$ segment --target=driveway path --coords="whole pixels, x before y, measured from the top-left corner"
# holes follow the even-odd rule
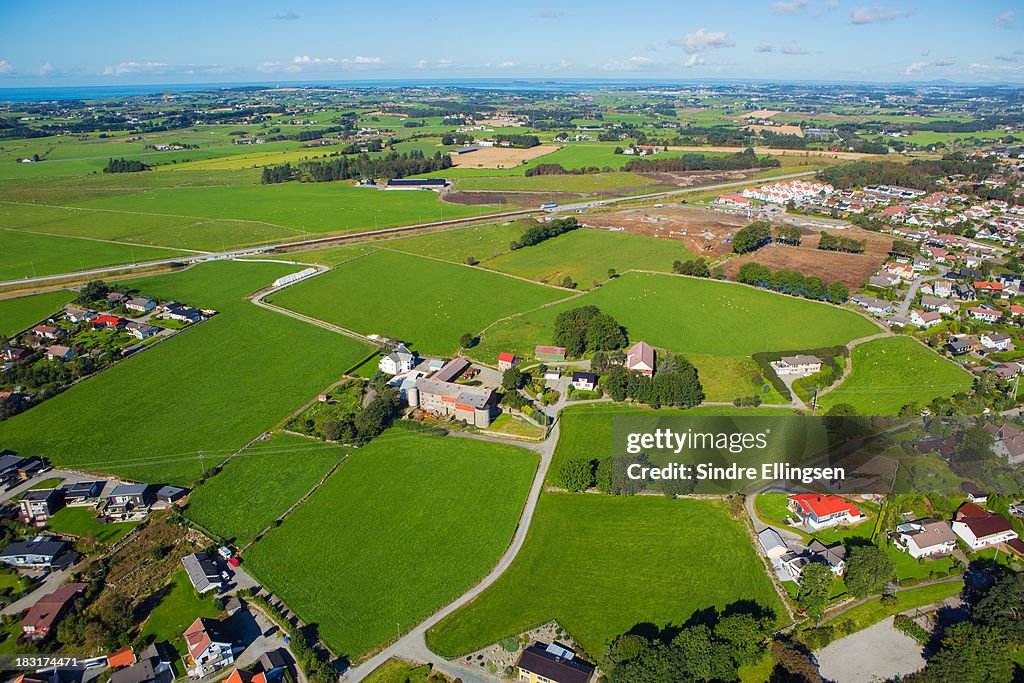
[[[940,268],[940,273],[936,275],[921,277],[912,281],[902,302],[898,311],[899,316],[906,319],[909,314],[910,307],[921,285],[931,281],[943,278],[947,274],[949,269],[944,266]]]

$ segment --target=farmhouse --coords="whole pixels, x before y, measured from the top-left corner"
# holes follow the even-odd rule
[[[190,581],[197,592],[202,594],[212,590],[219,591],[223,584],[222,576],[215,561],[205,553],[193,553],[182,558],[182,562]]]
[[[73,553],[67,553],[67,545],[62,541],[57,540],[52,537],[39,536],[27,541],[15,542],[10,544],[0,552],[0,562],[16,567],[43,568],[70,566],[78,556]]]
[[[539,345],[535,347],[535,359],[542,361],[564,361],[566,358],[566,348],[560,347]]]
[[[418,358],[415,352],[411,351],[403,344],[399,344],[395,351],[380,359],[378,367],[381,372],[392,375],[410,371],[418,362]]]
[[[537,642],[523,650],[516,664],[518,680],[530,683],[588,683],[594,674],[595,666],[580,658],[570,649],[556,642],[549,645]]]
[[[597,385],[597,375],[591,372],[577,371],[572,374],[571,384],[575,389],[585,391],[593,391]]]
[[[935,311],[925,311],[911,310],[909,317],[909,321],[918,327],[923,328],[928,328],[942,323],[942,317],[940,313]]]
[[[64,497],[61,489],[36,489],[26,491],[18,501],[19,509],[19,521],[30,526],[43,526],[64,504]]]
[[[497,405],[497,397],[494,391],[489,388],[465,386],[435,378],[420,378],[416,380],[415,390],[407,392],[408,402],[411,407],[418,407],[431,414],[441,417],[451,417],[481,428],[489,427]]]
[[[805,526],[817,530],[841,524],[853,524],[864,520],[865,516],[857,506],[837,496],[822,494],[807,493],[790,495],[788,499],[788,508],[800,519],[799,526]]]
[[[1018,537],[1007,519],[1002,516],[984,509],[968,501],[959,507],[952,523],[952,530],[973,550],[977,550],[1009,541]]]
[[[626,367],[628,370],[635,371],[647,376],[653,376],[655,368],[655,351],[650,345],[643,341],[639,341],[626,350]]]
[[[206,618],[197,618],[189,628],[183,634],[187,649],[187,654],[184,660],[190,676],[197,678],[202,678],[216,671],[231,665],[234,661],[234,656],[231,640],[225,634],[222,623],[218,620]]]
[[[517,357],[512,353],[508,352],[501,352],[498,356],[498,370],[503,372],[520,364],[523,361]]]
[[[925,557],[940,555],[944,556],[952,553],[956,546],[956,538],[949,523],[943,520],[929,518],[899,524],[896,528],[894,538],[896,547],[905,552],[915,559]]]
[[[76,599],[88,586],[84,583],[72,583],[61,587],[49,594],[42,597],[27,612],[22,622],[22,630],[26,637],[35,640],[41,639],[49,635],[62,619],[72,611]]]
[[[46,349],[46,357],[48,361],[54,361],[65,362],[70,360],[76,356],[74,350],[66,346],[60,345],[52,345]]]
[[[782,357],[780,360],[772,362],[771,365],[778,375],[807,375],[816,373],[820,371],[822,363],[821,359],[811,355],[798,355],[794,356]]]

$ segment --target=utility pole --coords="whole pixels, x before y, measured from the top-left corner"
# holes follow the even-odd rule
[[[816,406],[818,395],[819,388],[816,384],[815,391],[812,403],[812,417],[816,411]]]
[[[204,454],[202,450],[200,450],[199,453],[202,469],[203,475],[205,478],[206,473],[205,466]]]

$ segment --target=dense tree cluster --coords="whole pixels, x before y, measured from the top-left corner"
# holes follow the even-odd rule
[[[802,237],[802,229],[796,226],[784,225],[776,228],[775,233],[775,241],[780,244],[795,246],[800,246]]]
[[[261,184],[272,184],[283,183],[291,180],[298,176],[298,170],[289,163],[287,163],[277,165],[264,167],[262,171]]]
[[[927,160],[915,159],[907,163],[899,163],[880,161],[859,161],[829,167],[818,172],[818,179],[841,189],[877,184],[896,185],[931,191],[938,188],[934,181],[938,178],[954,174],[962,174],[982,180],[992,174],[994,167],[990,161],[967,160],[950,156],[939,160]]]
[[[123,158],[117,159],[110,158],[103,170],[104,173],[120,173],[139,172],[149,170],[149,166],[137,160],[128,160]]]
[[[867,544],[850,547],[844,578],[848,590],[856,597],[864,597],[881,592],[887,583],[891,581],[895,574],[895,565],[887,552],[878,546]]]
[[[810,299],[828,301],[834,303],[843,303],[849,296],[849,289],[842,283],[837,281],[827,285],[817,276],[806,276],[801,273],[784,269],[773,272],[769,267],[755,262],[749,262],[740,267],[737,276],[739,282]]]
[[[864,253],[866,246],[866,240],[858,240],[848,237],[835,235],[826,231],[821,231],[820,236],[820,240],[817,248],[820,250],[837,251],[852,253]]]
[[[683,261],[675,261],[673,264],[673,272],[683,275],[706,278],[711,276],[711,272],[705,258],[697,258]]]
[[[552,238],[581,227],[575,217],[569,217],[549,221],[545,223],[533,225],[526,229],[519,239],[510,243],[510,248],[514,250],[535,245]]]
[[[554,322],[554,344],[566,348],[567,356],[580,356],[587,352],[608,351],[619,349],[625,346],[628,340],[624,330],[612,316],[591,305],[567,310],[559,313]]]
[[[684,357],[668,353],[661,353],[658,360],[658,369],[653,378],[627,369],[622,365],[614,366],[608,373],[604,382],[604,389],[613,400],[618,401],[630,400],[654,407],[669,406],[687,408],[699,405],[704,399],[704,393],[696,368]]]
[[[752,148],[748,148],[742,152],[723,156],[708,157],[701,154],[685,154],[679,157],[653,158],[633,158],[624,165],[623,170],[633,172],[682,172],[702,170],[737,170],[751,168],[771,168],[780,166],[779,160],[770,156],[757,157]]]
[[[493,137],[498,143],[507,142],[512,148],[530,148],[538,146],[540,143],[538,136],[529,134],[514,134],[506,135],[500,134]]]
[[[732,240],[732,248],[734,253],[741,254],[747,253],[755,251],[770,242],[772,235],[771,224],[766,221],[756,221],[737,231]]]
[[[739,667],[753,664],[761,659],[775,627],[775,616],[768,610],[758,612],[727,610],[721,613],[716,612],[705,620],[689,622],[669,640],[659,638],[653,640],[631,633],[618,636],[609,646],[602,663],[608,683],[674,683],[678,681],[737,681]]]
[[[400,411],[402,403],[397,390],[384,384],[375,387],[373,399],[353,415],[325,420],[322,429],[323,439],[350,444],[366,443],[383,432],[391,423]]]
[[[351,158],[344,156],[334,157],[324,161],[314,161],[302,163],[298,169],[286,164],[265,168],[261,179],[264,184],[285,182],[300,176],[314,182],[324,182],[360,178],[402,178],[407,176],[434,172],[450,168],[452,164],[450,157],[439,152],[429,156],[418,150],[405,153],[394,152],[380,156],[371,157],[365,153]]]

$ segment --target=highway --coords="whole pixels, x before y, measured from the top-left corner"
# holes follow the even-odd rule
[[[581,212],[626,202],[655,199],[748,186],[763,182],[777,182],[814,175],[817,171],[807,171],[762,179],[739,181],[630,196],[584,201],[548,209],[523,209],[449,220],[430,222],[366,231],[344,233],[322,237],[256,247],[252,246],[243,248],[180,257],[98,268],[14,280],[0,281],[0,287],[52,283],[67,279],[80,279],[177,264],[192,265],[205,262],[257,256],[274,251],[316,248],[334,243],[371,238],[405,232],[478,223],[545,214],[552,215]]]

